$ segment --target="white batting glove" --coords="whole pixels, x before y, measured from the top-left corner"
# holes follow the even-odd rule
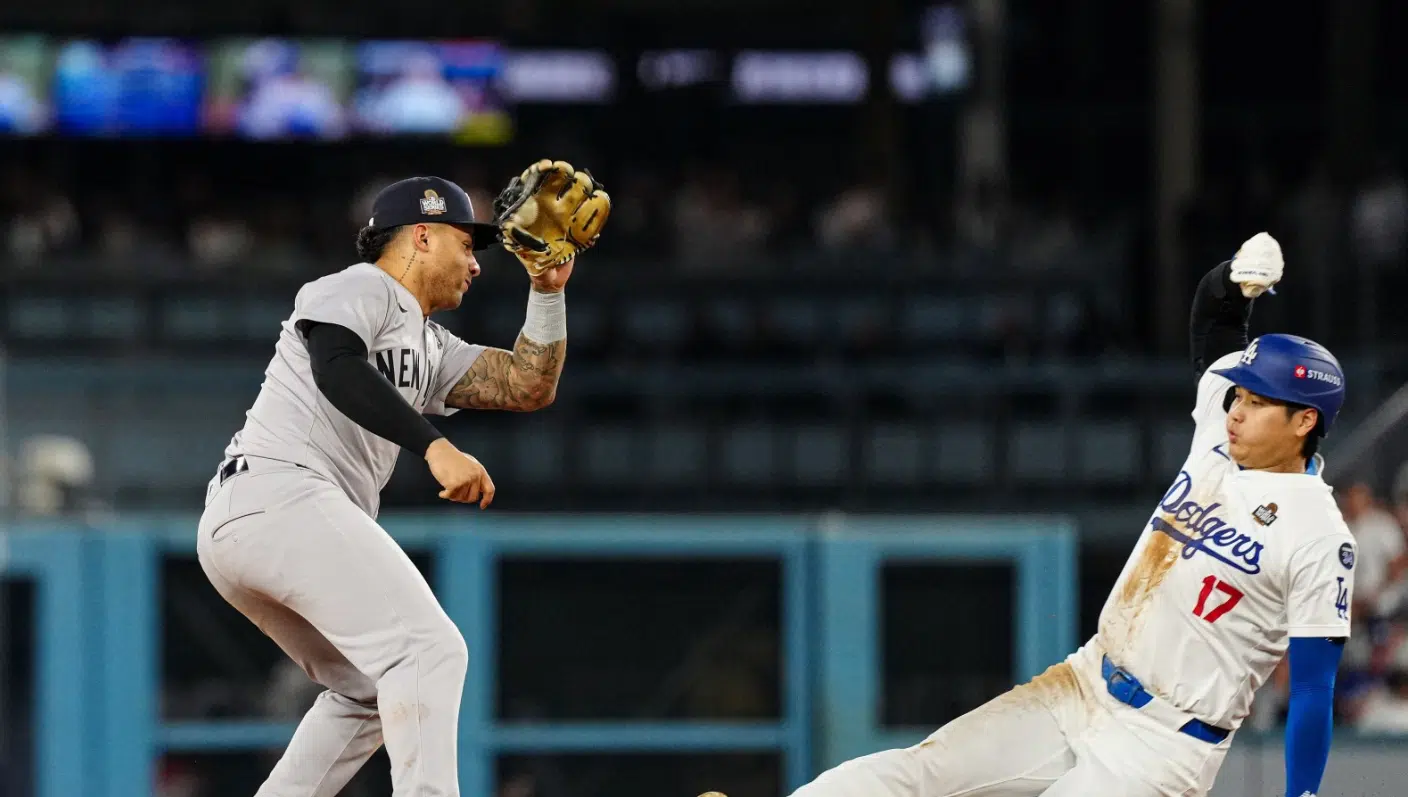
[[[1261,232],[1246,241],[1239,249],[1231,263],[1229,277],[1232,282],[1238,284],[1244,297],[1251,299],[1271,290],[1282,278],[1284,267],[1283,255],[1279,243],[1266,232]]]

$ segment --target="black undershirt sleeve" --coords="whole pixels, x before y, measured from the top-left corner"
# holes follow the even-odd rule
[[[1229,276],[1231,261],[1226,261],[1208,272],[1199,283],[1192,305],[1190,320],[1190,354],[1196,378],[1200,378],[1211,363],[1223,355],[1246,348],[1249,343],[1249,324],[1253,301],[1242,296],[1239,286],[1231,282]]]
[[[337,324],[302,321],[297,325],[305,337],[315,384],[333,406],[362,428],[423,457],[430,444],[443,436],[423,415],[414,409],[369,361],[366,345],[358,335],[346,327]]]

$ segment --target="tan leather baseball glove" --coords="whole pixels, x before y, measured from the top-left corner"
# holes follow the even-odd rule
[[[496,220],[502,230],[502,245],[522,262],[531,275],[538,276],[550,268],[564,264],[595,244],[611,210],[610,197],[588,171],[575,169],[569,162],[543,159],[537,162],[513,179],[494,202]]]

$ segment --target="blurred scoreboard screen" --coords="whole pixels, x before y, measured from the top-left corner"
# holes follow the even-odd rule
[[[720,88],[725,102],[756,106],[849,105],[861,103],[870,91],[889,90],[899,101],[913,103],[962,91],[968,87],[967,49],[945,47],[937,65],[926,53],[901,52],[891,56],[886,73],[875,77],[860,54],[853,51],[744,51],[732,55],[710,50],[675,50],[647,51],[641,55],[635,72],[645,92],[662,93],[706,87]]]
[[[504,68],[504,51],[495,43],[481,42],[376,41],[358,44],[356,62],[357,68],[353,115],[355,127],[361,133],[382,136],[400,135],[447,136],[465,143],[502,143],[508,139],[510,127],[506,100],[500,83]]]
[[[163,38],[130,38],[107,43],[91,40],[71,40],[60,43],[54,58],[53,101],[57,129],[66,133],[88,136],[150,135],[190,135],[199,132],[199,113],[204,81],[204,58],[199,46],[183,41]]]
[[[886,91],[902,102],[913,103],[964,93],[973,79],[967,13],[956,3],[929,6],[916,16],[913,31],[920,50],[893,53],[881,70],[853,50],[790,50],[648,49],[625,53],[579,48],[512,48],[490,40],[453,41],[227,38],[199,41],[168,38],[58,39],[34,35],[0,36],[0,136],[62,135],[120,137],[202,136],[265,141],[422,137],[468,144],[500,145],[512,139],[512,108],[521,105],[601,105],[650,103],[675,98],[708,106],[788,107],[857,105],[873,92]]]
[[[863,100],[869,91],[870,78],[866,63],[858,53],[845,51],[823,52],[781,52],[749,51],[738,54],[734,63],[731,77],[733,97],[738,102],[748,104],[854,104]]]
[[[167,38],[61,39],[32,36],[0,36],[0,135],[28,136],[52,133],[75,136],[128,137],[202,136],[256,140],[330,140],[405,136],[432,137],[468,144],[500,144],[511,138],[510,95],[505,92],[506,53],[499,43],[482,41],[353,41],[326,39],[240,38],[192,41]]]
[[[52,51],[44,38],[36,36],[0,37],[0,134],[17,135],[32,135],[48,131],[53,123],[53,110],[50,90],[53,72]]]
[[[203,128],[207,133],[261,140],[292,138],[336,139],[346,136],[349,128],[347,108],[352,92],[352,47],[339,41],[298,41],[271,39],[223,41],[212,48],[209,64],[210,73],[203,114]]]
[[[573,104],[606,104],[614,100],[617,82],[616,66],[612,58],[602,51],[570,49],[513,50],[508,56],[504,86],[508,97],[515,103]]]

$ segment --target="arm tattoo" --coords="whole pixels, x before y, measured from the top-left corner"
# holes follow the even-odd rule
[[[446,399],[447,406],[469,409],[492,409],[524,412],[540,409],[552,403],[565,358],[566,339],[547,344],[536,343],[520,334],[512,351],[490,348],[483,352],[449,393]]]

